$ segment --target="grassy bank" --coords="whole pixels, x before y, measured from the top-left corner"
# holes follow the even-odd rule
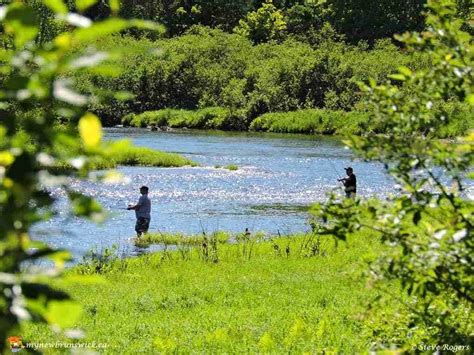
[[[90,161],[91,169],[95,170],[112,169],[121,165],[128,166],[170,167],[197,166],[196,163],[178,154],[164,152],[144,147],[133,146],[129,141],[118,141],[117,142],[111,143],[100,155],[95,157]],[[61,170],[70,168],[71,164],[68,162],[59,162],[53,169]]]
[[[362,133],[361,124],[368,121],[368,113],[335,111],[311,109],[284,113],[268,113],[261,116],[254,120],[250,126],[250,130],[267,132],[282,133],[324,134],[326,135],[345,134],[358,134]]]
[[[155,111],[150,111],[139,114],[130,114],[124,117],[122,122],[125,126],[144,127],[154,126],[161,127],[205,129],[219,129],[224,130],[233,129],[280,133],[327,134],[361,134],[360,124],[368,121],[368,115],[364,113],[324,110],[303,110],[290,112],[268,113],[258,117],[250,123],[236,127],[231,124],[234,118],[232,112],[224,108],[213,107],[195,111],[167,109]]]
[[[122,122],[125,126],[144,127],[152,126],[161,127],[230,130],[228,129],[246,130],[263,132],[309,134],[338,135],[358,135],[371,131],[378,133],[387,133],[379,128],[375,128],[369,113],[353,111],[349,112],[320,109],[311,109],[287,112],[266,113],[249,122],[245,119],[239,118],[237,122],[247,122],[237,126],[231,122],[236,122],[236,114],[224,108],[213,107],[194,111],[166,109],[155,111],[149,111],[139,114],[130,114],[124,117]],[[438,110],[443,110],[451,120],[440,132],[436,132],[436,136],[440,138],[456,137],[464,134],[474,128],[474,115],[471,108],[461,105],[447,104]]]
[[[365,351],[372,347],[374,323],[376,319],[365,311],[366,303],[377,297],[377,291],[366,287],[365,281],[359,274],[366,268],[365,260],[375,258],[382,245],[368,235],[358,235],[336,249],[332,240],[305,236],[292,236],[257,242],[257,238],[238,236],[239,244],[225,244],[228,235],[220,233],[203,241],[202,237],[194,237],[183,243],[183,236],[149,236],[150,242],[169,246],[163,252],[122,260],[109,257],[107,263],[94,258],[72,270],[70,275],[102,273],[103,283],[86,285],[70,282],[61,285],[83,304],[85,311],[76,325],[86,331],[86,338],[77,341],[108,343],[107,353],[127,352],[164,353],[218,352],[237,353],[275,352],[279,353],[298,352],[317,352],[356,353]],[[22,331],[23,338],[30,342],[45,342],[61,340],[59,336],[43,325],[28,324]],[[169,245],[176,245],[172,251]]]
[[[223,130],[235,128],[234,129],[240,128],[232,123],[234,116],[229,109],[217,107],[210,107],[204,109],[191,111],[191,110],[166,109],[154,111],[149,111],[139,114],[128,114],[122,119],[122,123],[127,126],[142,127],[154,126],[159,127],[165,126],[175,128],[211,129],[219,129]],[[240,129],[246,129],[242,125]]]

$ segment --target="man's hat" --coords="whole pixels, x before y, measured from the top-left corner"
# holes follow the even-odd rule
[[[351,167],[350,167],[343,168],[347,171],[353,171],[353,168]]]

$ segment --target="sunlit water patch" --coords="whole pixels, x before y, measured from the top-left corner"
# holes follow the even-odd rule
[[[62,191],[52,191],[59,198],[57,216],[35,228],[35,236],[56,246],[70,249],[77,258],[93,247],[104,248],[118,243],[127,250],[134,233],[134,213],[124,209],[128,203],[137,202],[139,186],[148,184],[153,205],[151,231],[195,233],[214,231],[218,229],[239,232],[246,228],[271,233],[288,233],[308,230],[307,206],[316,201],[324,200],[327,192],[340,187],[337,178],[343,176],[345,166],[352,165],[358,178],[358,194],[364,197],[384,194],[391,191],[393,184],[384,173],[380,165],[352,160],[352,155],[337,139],[321,137],[274,136],[242,133],[220,134],[193,131],[167,132],[148,132],[144,130],[115,129],[106,131],[106,140],[129,138],[137,145],[172,152],[177,152],[199,163],[200,167],[169,168],[123,167],[117,169],[127,178],[127,182],[113,184],[73,181],[74,188],[99,200],[110,215],[105,224],[97,225],[81,219],[69,217]],[[239,169],[232,171],[216,166],[238,165]]]

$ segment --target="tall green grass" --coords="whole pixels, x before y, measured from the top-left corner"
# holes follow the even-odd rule
[[[198,166],[196,163],[178,154],[159,151],[144,147],[139,147],[132,145],[128,140],[121,140],[109,144],[105,150],[101,152],[101,154],[90,161],[90,168],[96,170],[113,169],[120,165],[131,166],[168,167]],[[61,161],[50,169],[54,171],[59,171],[71,168],[71,163],[67,161]]]
[[[243,118],[238,118],[225,108],[211,107],[195,111],[168,109],[153,111],[149,111],[139,114],[130,114],[124,117],[122,121],[124,125],[137,127],[158,126],[165,126],[177,128],[216,129],[233,129],[279,133],[315,134],[332,135],[358,135],[374,130],[374,133],[385,133],[379,129],[375,130],[369,113],[354,111],[349,112],[324,109],[310,109],[287,112],[276,112],[264,114],[256,118],[249,124]],[[436,132],[436,137],[443,138],[459,136],[474,128],[474,112],[467,105],[452,103],[447,103],[442,106],[433,109],[448,113],[452,119],[440,132]],[[236,124],[236,120],[241,123]]]
[[[327,134],[325,135],[343,134],[359,134],[363,132],[359,125],[368,120],[368,113],[337,111],[314,109],[296,111],[280,113],[268,113],[258,117],[250,124],[250,130],[279,133]]]
[[[194,239],[195,247],[168,248],[159,253],[124,259],[107,257],[98,270],[89,260],[70,271],[69,281],[62,284],[73,297],[83,304],[85,310],[80,320],[75,326],[84,330],[87,337],[75,341],[108,343],[105,353],[293,353],[362,353],[378,346],[373,340],[390,342],[390,338],[381,333],[376,333],[376,324],[380,319],[366,312],[366,304],[378,296],[378,291],[368,288],[360,274],[366,268],[365,261],[374,259],[382,247],[378,240],[368,235],[358,235],[336,249],[332,240],[307,236],[295,236],[258,241],[242,234],[238,243],[225,244],[217,243],[215,249],[208,248],[207,258],[201,240]],[[71,341],[43,325],[27,324],[20,333],[27,342]],[[74,277],[77,273],[93,274],[101,272],[102,283],[78,284]],[[390,317],[396,305],[385,305],[383,317]],[[182,237],[165,237],[167,242],[181,243]],[[392,292],[397,295],[399,286],[393,285]]]
[[[323,109],[309,109],[290,112],[284,112],[268,113],[258,117],[250,124],[250,130],[266,132],[285,133],[321,134],[328,135],[358,135],[372,131],[375,133],[387,133],[380,129],[376,129],[371,121],[371,117],[370,113],[353,111],[349,112],[339,111],[334,111]],[[466,105],[457,103],[445,103],[443,106],[434,108],[432,111],[445,112],[447,117],[451,117],[451,121],[444,126],[440,132],[435,132],[436,138],[446,138],[460,136],[465,134],[470,130],[474,129],[474,111]]]

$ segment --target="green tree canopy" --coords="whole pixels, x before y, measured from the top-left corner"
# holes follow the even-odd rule
[[[283,12],[274,5],[272,0],[266,0],[266,2],[256,11],[249,13],[246,18],[239,21],[239,26],[235,28],[235,32],[249,38],[254,43],[259,43],[282,39],[285,30],[287,26],[284,20]]]

